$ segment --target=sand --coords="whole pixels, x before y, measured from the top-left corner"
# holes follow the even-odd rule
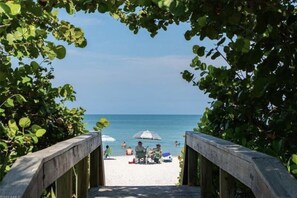
[[[104,159],[105,176],[106,182],[106,186],[146,186],[169,185],[176,185],[178,182],[178,178],[180,171],[179,162],[177,157],[173,157],[173,162],[163,162],[160,164],[151,163],[147,164],[131,164],[128,162],[132,160],[134,156],[113,156],[108,159]]]

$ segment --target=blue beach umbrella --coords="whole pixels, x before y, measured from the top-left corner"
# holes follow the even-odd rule
[[[157,140],[161,140],[161,137],[156,133],[152,131],[146,130],[144,131],[140,131],[133,136],[133,138],[140,139],[144,139]]]

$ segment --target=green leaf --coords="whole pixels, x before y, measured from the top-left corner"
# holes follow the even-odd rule
[[[0,116],[4,116],[5,114],[4,115],[5,109],[0,108]]]
[[[6,143],[1,141],[0,142],[0,147],[1,149],[0,150],[7,151],[8,147]]]
[[[98,7],[98,11],[101,13],[104,13],[108,11],[108,6],[105,4],[101,2]]]
[[[75,10],[74,6],[73,1],[68,1],[68,3],[66,5],[66,9],[67,13],[71,15],[74,14]]]
[[[184,70],[186,71],[182,72],[182,78],[189,82],[191,82],[194,76],[195,75],[189,72],[190,71]]]
[[[31,136],[31,137],[34,143],[37,144],[38,142],[38,138],[34,135]]]
[[[17,102],[21,104],[25,103],[23,102],[27,102],[27,101],[21,94],[17,94],[16,97]]]
[[[5,3],[9,6],[11,13],[11,15],[16,15],[20,13],[21,9],[21,8],[20,4],[15,3],[11,1],[9,1]]]
[[[218,51],[214,53],[211,57],[212,60],[214,60],[221,55],[220,54]]]
[[[63,59],[66,55],[66,48],[64,46],[60,45],[56,47],[55,51],[57,55],[58,60],[59,59]]]
[[[293,154],[292,157],[292,163],[293,161],[296,165],[297,163],[297,154]]]
[[[225,37],[221,39],[217,44],[217,46],[219,46],[225,42],[226,38]]]
[[[38,129],[35,134],[36,134],[37,137],[42,137],[46,132],[46,130],[44,129]]]
[[[15,132],[19,130],[19,129],[15,120],[13,119],[12,119],[8,121],[8,125],[9,129],[10,129]]]
[[[9,44],[9,45],[13,45],[15,40],[14,36],[12,35],[14,34],[10,34],[10,33],[6,35],[6,38]]]
[[[247,39],[245,39],[240,37],[238,38],[237,39],[235,43],[235,46],[234,46],[237,51],[245,53],[249,52],[250,46],[250,41]]]
[[[31,79],[29,77],[25,76],[26,77],[22,77],[22,83],[24,83],[24,84],[31,81]]]
[[[41,129],[41,127],[39,125],[35,124],[31,126],[31,128],[34,133],[39,129]]]
[[[4,13],[5,15],[9,16],[9,15],[11,12],[10,7],[6,4],[4,2],[0,2],[0,13]]]
[[[19,120],[19,124],[22,128],[26,128],[30,126],[31,125],[31,121],[28,117],[24,117]]]
[[[12,98],[8,98],[4,104],[6,107],[14,107],[14,100]]]

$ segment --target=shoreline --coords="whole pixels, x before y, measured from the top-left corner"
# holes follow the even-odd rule
[[[135,155],[128,156],[112,156],[107,159],[104,159],[104,163],[105,175],[106,186],[151,186],[174,185],[178,185],[178,178],[181,170],[179,166],[179,161],[177,156],[173,156],[172,162],[163,162],[160,164],[148,163],[150,164],[139,164],[131,163]]]

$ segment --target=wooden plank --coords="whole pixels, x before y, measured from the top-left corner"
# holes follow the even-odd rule
[[[90,187],[99,187],[100,185],[100,152],[99,148],[96,148],[90,155]]]
[[[57,198],[71,198],[73,194],[73,189],[72,180],[73,170],[71,169],[68,171],[63,175],[59,178],[57,179],[56,184],[56,193],[55,193]]]
[[[235,178],[226,172],[224,170],[220,169],[220,183],[220,198],[231,198],[235,197],[236,187],[236,182]]]
[[[297,180],[291,175],[287,171],[280,161],[276,159],[265,159],[258,158],[260,159],[254,159],[255,172],[249,176],[253,178],[253,182],[251,188],[254,193],[259,197],[276,197],[274,198],[281,197],[297,197]]]
[[[25,156],[18,159],[13,165],[11,169],[4,178],[0,184],[0,197],[39,197],[42,192],[43,183],[42,176],[43,176],[42,159],[28,156]]]
[[[90,189],[89,194],[89,198],[113,198],[111,197],[120,198],[156,198],[200,198],[200,188],[196,186],[184,186],[186,185],[178,186],[174,185],[162,186],[156,185],[158,186],[106,186],[98,188],[94,188]]]
[[[198,186],[199,183],[198,178],[198,153],[189,147],[188,148],[188,185],[193,186]]]
[[[105,176],[104,161],[103,146],[102,144],[100,147],[99,145],[99,185],[101,186],[105,186]]]
[[[83,159],[75,166],[77,174],[77,196],[80,198],[87,198],[88,196],[89,177],[88,168],[88,157],[86,157]]]
[[[276,159],[263,153],[257,152],[231,142],[214,137],[206,134],[190,132],[186,132],[187,145],[196,151],[215,164],[221,169],[228,173],[251,189],[256,197],[262,197],[268,195],[271,197],[296,197],[297,193],[297,182],[286,170],[279,160]],[[264,196],[264,192],[269,193]]]
[[[212,166],[213,166],[211,162],[206,158],[201,155],[199,155],[200,159],[200,178],[201,196],[203,198],[208,198],[213,196],[212,179]]]

